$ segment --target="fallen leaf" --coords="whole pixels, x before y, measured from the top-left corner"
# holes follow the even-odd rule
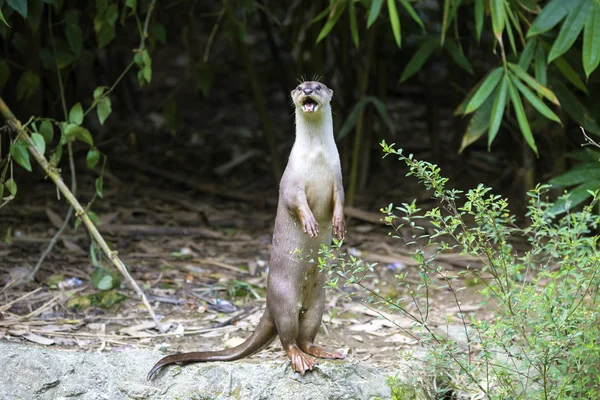
[[[47,346],[55,343],[55,341],[51,339],[32,333],[28,333],[21,336],[24,336],[22,337],[30,341],[38,344]]]

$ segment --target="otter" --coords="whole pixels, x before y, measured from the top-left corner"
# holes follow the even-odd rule
[[[230,349],[215,351],[182,353],[167,356],[158,361],[148,374],[148,380],[161,368],[172,363],[179,363],[238,360],[257,352],[267,346],[278,334],[284,350],[290,359],[292,369],[302,374],[311,369],[319,362],[314,358],[339,359],[345,358],[343,354],[326,350],[314,343],[324,311],[326,274],[319,271],[318,265],[302,256],[308,254],[316,255],[321,244],[331,245],[333,233],[342,240],[344,236],[344,195],[339,154],[334,140],[331,102],[333,91],[320,82],[308,81],[300,84],[291,93],[295,111],[296,136],[285,171],[280,182],[279,197],[272,244],[272,250],[267,281],[266,309],[255,331],[244,343]],[[296,253],[300,249],[301,257]]]

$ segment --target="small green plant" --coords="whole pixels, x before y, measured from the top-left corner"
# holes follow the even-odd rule
[[[600,218],[592,209],[599,199],[599,191],[589,192],[592,202],[580,211],[572,211],[568,194],[561,199],[565,212],[557,217],[553,210],[554,204],[545,198],[550,185],[539,185],[529,192],[528,227],[518,228],[507,201],[482,185],[465,192],[447,188],[448,179],[440,176],[440,167],[405,154],[382,141],[385,156],[396,156],[409,167],[408,176],[415,176],[441,205],[423,213],[414,202],[395,207],[391,204],[382,210],[385,222],[392,228],[391,236],[405,241],[418,265],[417,271],[409,270],[396,275],[405,295],[399,298],[387,298],[369,284],[369,278],[375,266],[339,252],[340,242],[319,252],[319,265],[329,273],[329,286],[351,285],[360,289],[360,293],[349,293],[351,297],[361,298],[366,306],[376,310],[384,310],[409,318],[413,324],[412,329],[399,328],[430,350],[424,362],[430,377],[446,376],[441,386],[438,379],[435,396],[482,396],[489,399],[584,399],[600,398],[600,344],[599,316],[600,254],[597,250],[599,236],[595,234]],[[431,294],[442,288],[459,311],[446,317],[447,326],[458,323],[464,331],[464,341],[457,342],[442,333],[431,320]],[[457,294],[470,279],[483,283],[482,294],[488,298],[487,307],[494,308],[495,316],[489,320],[470,318],[463,312]],[[480,267],[466,269],[457,274],[438,263],[435,256],[449,250],[476,258]],[[528,251],[517,251],[513,246],[514,241],[526,239]],[[416,272],[419,277],[417,285],[406,277]],[[424,229],[424,220],[434,228]]]

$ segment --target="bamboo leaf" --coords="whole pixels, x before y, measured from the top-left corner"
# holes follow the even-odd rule
[[[553,79],[551,83],[554,90],[560,101],[561,106],[570,117],[587,131],[600,136],[600,127],[588,109],[566,85],[557,79]]]
[[[519,58],[519,66],[526,71],[529,67],[534,56],[535,52],[537,48],[537,39],[529,39],[526,44]]]
[[[537,156],[538,152],[524,108],[520,97],[518,92],[509,80],[508,83],[508,90],[510,98],[514,108],[518,123],[520,127],[522,135],[527,143]]]
[[[490,118],[488,136],[488,152],[491,148],[491,145],[496,137],[500,127],[505,111],[508,88],[508,79],[506,75],[503,75],[503,78],[499,88],[496,94]]]
[[[561,198],[556,201],[553,206],[550,210],[550,213],[554,215],[558,215],[563,213],[567,211],[567,209],[571,209],[582,203],[593,196],[588,191],[594,191],[600,188],[600,180],[594,180],[592,181],[586,182],[576,187],[569,192],[568,198]]]
[[[600,179],[600,164],[597,160],[592,162],[581,163],[565,173],[553,178],[548,181],[553,187],[563,188],[579,184],[593,180]]]
[[[359,34],[358,30],[356,12],[354,2],[350,1],[349,8],[348,6],[350,21],[350,26],[351,36],[354,44],[357,49],[358,49],[359,45]]]
[[[562,125],[562,122],[558,116],[547,106],[525,85],[515,76],[511,74],[511,81],[523,95],[533,107],[537,109],[545,117]]]
[[[1,10],[0,11],[0,21],[4,22],[4,24],[10,28],[10,26],[7,22]]]
[[[543,86],[547,86],[547,69],[546,54],[544,49],[542,46],[538,46],[536,50],[535,58],[534,60],[535,64],[534,69],[535,79]]]
[[[490,95],[496,87],[502,77],[503,71],[502,67],[497,67],[494,71],[490,73],[469,102],[466,107],[465,114],[469,114],[481,106],[483,103]]]
[[[20,14],[24,19],[27,19],[28,13],[28,5],[26,0],[7,0],[8,5],[14,10]]]
[[[569,50],[581,32],[591,8],[592,2],[587,0],[580,0],[569,13],[565,20],[557,37],[553,44],[548,57],[548,62],[551,62]]]
[[[324,26],[320,32],[317,38],[316,43],[318,43],[324,39],[331,31],[342,14],[346,6],[347,2],[346,0],[336,0],[332,7],[331,11],[329,12],[329,16]]]
[[[490,8],[492,19],[492,25],[494,34],[498,42],[502,42],[502,35],[505,25],[505,15],[504,0],[490,0]]]
[[[408,0],[399,0],[400,2],[409,14],[414,21],[421,27],[423,31],[425,31],[425,27],[421,19],[412,6],[409,2]],[[455,0],[458,4],[463,0]]]
[[[564,57],[558,57],[554,62],[555,65],[560,72],[576,87],[585,93],[589,94],[588,90],[585,84],[576,71]]]
[[[430,39],[422,43],[411,59],[409,61],[402,74],[400,78],[400,83],[401,83],[408,79],[418,72],[433,52],[438,46],[437,39],[433,38],[435,39]]]
[[[508,63],[509,69],[517,76],[532,88],[544,97],[556,105],[560,105],[560,104],[555,94],[548,88],[543,86],[532,77],[524,70],[518,65],[512,63]]]
[[[587,78],[597,68],[600,63],[600,5],[596,2],[593,6],[593,10],[588,15],[584,30],[583,45],[583,54],[582,56],[585,74]]]
[[[390,22],[395,40],[398,47],[401,47],[401,28],[400,21],[395,2],[395,0],[387,0],[387,4],[389,15]]]
[[[450,54],[456,64],[471,74],[473,74],[473,70],[471,65],[461,49],[454,40],[449,40],[445,43],[444,47]]]
[[[473,115],[470,120],[465,133],[462,138],[461,146],[458,152],[459,154],[463,152],[465,148],[477,140],[485,133],[489,126],[490,122],[490,118],[493,102],[493,96],[489,96],[487,100],[482,105]]]
[[[369,10],[367,25],[367,28],[370,28],[373,24],[379,15],[382,7],[383,3],[384,0],[373,0],[373,1]]]
[[[480,39],[481,41],[481,36],[483,27],[484,17],[484,13],[485,9],[484,4],[484,0],[475,0],[475,11],[476,33],[476,37],[479,43]]]
[[[582,1],[580,0],[571,0],[567,1],[563,0],[552,0],[544,6],[541,12],[534,21],[527,34],[528,38],[548,31],[558,24],[566,16],[573,4]]]

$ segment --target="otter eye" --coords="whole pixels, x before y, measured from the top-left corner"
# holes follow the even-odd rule
[[[301,91],[302,90],[300,86],[298,86],[297,89],[299,91]]]
[[[317,86],[316,87],[317,92],[318,91],[321,90],[321,86],[319,85]]]

